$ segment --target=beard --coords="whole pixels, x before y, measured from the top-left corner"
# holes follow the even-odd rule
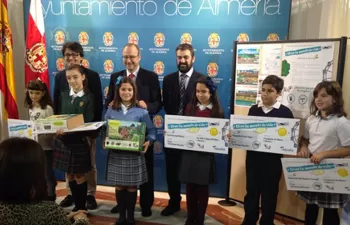
[[[186,73],[192,68],[193,64],[191,63],[187,64],[186,62],[184,63],[179,63],[177,67],[178,67],[178,70],[182,73]]]

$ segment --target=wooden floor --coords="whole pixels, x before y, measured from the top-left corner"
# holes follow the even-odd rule
[[[163,224],[170,225],[181,225],[185,224],[186,216],[186,198],[184,195],[181,205],[182,210],[174,215],[169,217],[164,217],[160,215],[161,210],[167,205],[168,197],[167,193],[155,192],[155,198],[154,205],[152,209],[153,214],[150,218],[145,218],[141,216],[139,205],[136,206],[135,217],[138,225],[159,225]],[[114,187],[98,186],[96,196],[98,207],[96,210],[90,210],[90,223],[94,225],[113,225],[117,218],[118,214],[111,214],[110,210],[115,204]],[[233,207],[223,207],[218,205],[217,202],[222,199],[210,198],[205,224],[212,225],[226,224],[229,225],[240,225],[245,212],[240,204]],[[276,216],[275,225],[299,225],[303,224],[292,220],[278,216]],[[57,203],[59,203],[67,194],[64,183],[59,183],[57,187]],[[71,208],[67,208],[68,211]]]

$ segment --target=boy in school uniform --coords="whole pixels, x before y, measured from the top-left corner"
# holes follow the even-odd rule
[[[259,200],[261,195],[262,214],[259,225],[273,225],[274,218],[279,188],[279,184],[282,172],[281,159],[283,155],[279,154],[269,153],[254,151],[247,151],[246,162],[246,195],[244,199],[244,204],[245,216],[242,225],[255,225],[259,219]],[[261,102],[251,107],[248,114],[250,116],[289,118],[293,118],[293,115],[290,109],[278,102],[277,99],[281,94],[284,84],[284,80],[274,75],[268,75],[262,83],[261,98]]]

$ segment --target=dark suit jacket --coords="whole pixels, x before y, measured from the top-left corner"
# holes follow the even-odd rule
[[[140,67],[136,77],[136,83],[138,95],[138,100],[142,100],[146,102],[148,111],[151,115],[155,114],[160,111],[161,107],[161,95],[159,82],[158,77],[154,72],[144,69]],[[105,108],[108,108],[109,103],[113,101],[115,89],[115,84],[119,76],[126,76],[127,74],[126,70],[122,70],[111,75],[107,98],[105,102]]]
[[[179,73],[178,71],[176,72],[165,76],[163,82],[163,104],[166,114],[173,115],[177,115],[177,114],[179,110],[180,90],[179,79]],[[193,94],[195,90],[195,82],[199,79],[206,76],[194,70],[192,75],[191,76],[187,86],[183,104],[184,108],[183,112],[185,112],[185,108],[190,101],[191,101]]]
[[[88,88],[91,93],[94,97],[94,115],[93,122],[97,122],[102,120],[103,102],[102,95],[102,91],[100,78],[98,73],[89,69],[85,68],[84,67],[84,72],[86,77],[88,81]],[[69,90],[69,86],[66,78],[66,74],[65,70],[56,74],[55,78],[54,97],[54,102],[53,106],[54,110],[54,113],[57,114],[60,112],[59,106],[61,93],[65,91],[65,90]]]

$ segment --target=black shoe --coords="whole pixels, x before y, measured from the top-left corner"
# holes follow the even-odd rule
[[[67,195],[60,203],[59,205],[64,208],[67,207],[69,207],[73,205],[73,197],[71,195]]]
[[[113,207],[110,212],[113,214],[115,214],[119,213],[119,209],[118,205],[117,205]]]
[[[162,210],[161,215],[164,216],[168,216],[172,215],[177,212],[180,211],[180,207],[173,207],[168,205],[165,209]]]
[[[148,217],[152,216],[152,210],[147,208],[148,209],[142,209],[142,216],[144,217]]]
[[[95,197],[91,195],[88,195],[87,198],[86,204],[86,208],[90,210],[93,210],[97,208],[97,203]]]
[[[47,199],[47,201],[51,201],[55,202],[56,200],[56,196],[48,196]]]
[[[80,210],[78,207],[74,207],[72,210],[72,212],[76,212]]]

